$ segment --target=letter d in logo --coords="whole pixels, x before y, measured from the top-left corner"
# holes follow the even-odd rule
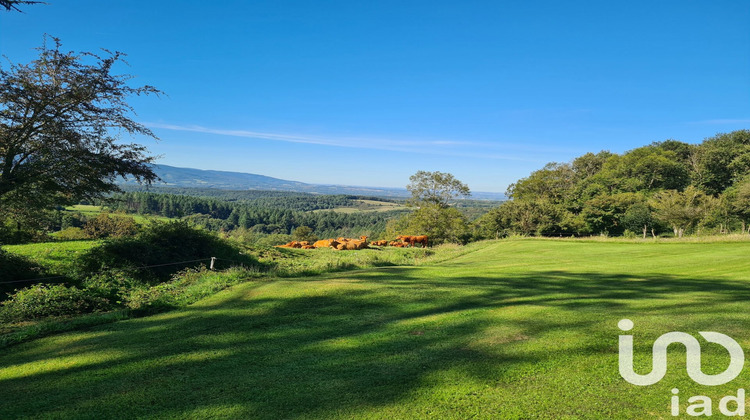
[[[701,369],[701,349],[699,341],[691,335],[683,332],[669,332],[661,336],[653,343],[653,359],[651,372],[645,375],[635,373],[633,367],[633,335],[619,335],[619,370],[622,377],[631,384],[642,386],[652,385],[658,382],[665,376],[667,369],[667,349],[670,344],[677,343],[683,344],[687,350],[686,365],[687,373],[693,381],[706,386],[722,385],[736,378],[742,371],[744,364],[744,352],[737,342],[729,336],[715,332],[698,332],[706,341],[723,346],[730,354],[730,365],[724,372],[714,375],[705,375]],[[631,320],[624,319],[618,322],[618,327],[624,331],[630,331],[634,325]]]

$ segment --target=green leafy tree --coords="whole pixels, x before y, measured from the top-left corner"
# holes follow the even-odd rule
[[[707,139],[696,148],[691,158],[692,175],[694,184],[698,186],[709,194],[716,196],[740,179],[750,171],[750,130],[740,130],[731,133],[721,134]]]
[[[547,236],[568,235],[575,235],[587,232],[585,224],[579,216],[569,211],[559,204],[555,204],[547,200],[542,199],[532,200],[526,199],[524,200],[513,200],[507,201],[489,212],[478,220],[480,236],[490,238],[511,235],[543,235]]]
[[[468,186],[455,178],[452,174],[436,171],[434,172],[422,171],[421,170],[410,177],[410,182],[406,187],[412,194],[411,204],[418,206],[425,204],[431,204],[446,208],[451,205],[451,201],[457,198],[470,196],[471,192]]]
[[[553,162],[546,165],[543,169],[535,171],[528,177],[524,178],[509,186],[506,195],[515,200],[546,200],[554,204],[567,203],[573,198],[573,192],[576,180],[576,173],[571,165],[566,163],[562,164]]]
[[[668,139],[668,140],[657,142],[652,143],[651,147],[656,147],[662,149],[666,151],[671,151],[680,163],[688,164],[690,157],[694,151],[696,146],[676,140],[672,139]]]
[[[447,208],[434,204],[425,204],[412,213],[402,217],[397,222],[391,223],[390,228],[386,230],[390,238],[399,235],[427,235],[431,245],[444,243],[446,242],[464,244],[468,242],[471,238],[471,231],[464,215],[458,210],[451,207]]]
[[[0,210],[13,214],[30,208],[35,210],[74,203],[84,199],[93,199],[119,189],[114,181],[118,177],[131,176],[140,182],[149,183],[157,178],[150,165],[152,159],[143,145],[121,143],[118,133],[156,137],[149,129],[132,119],[133,110],[126,100],[134,96],[160,93],[152,86],[132,87],[127,84],[131,76],[113,74],[113,67],[123,60],[123,54],[106,52],[103,57],[90,53],[62,52],[59,40],[52,37],[53,47],[48,47],[47,43],[38,49],[40,57],[28,64],[11,64],[8,69],[0,69]]]
[[[419,208],[413,213],[403,216],[396,222],[389,224],[386,230],[389,236],[402,234],[419,235],[429,235],[431,244],[447,242],[465,243],[470,235],[470,231],[465,216],[459,211],[451,206],[451,201],[460,197],[468,197],[471,193],[469,187],[455,178],[452,174],[439,172],[419,171],[410,177],[410,182],[407,188],[412,194],[410,204]]]
[[[721,198],[727,212],[739,219],[743,233],[747,231],[747,228],[750,224],[750,177],[726,190],[725,194]]]
[[[679,161],[675,152],[654,146],[647,146],[631,150],[622,156],[616,155],[610,158],[602,170],[611,172],[611,176],[618,181],[618,189],[623,192],[650,191],[661,189],[673,189],[682,190],[690,183],[688,167]]]
[[[707,195],[694,186],[690,186],[682,192],[674,190],[667,190],[656,193],[652,198],[650,204],[654,211],[656,218],[671,226],[676,236],[682,237],[686,231],[694,226],[703,219],[716,203],[716,200]]]
[[[596,154],[589,152],[573,160],[572,164],[572,168],[578,179],[584,179],[596,175],[602,168],[604,164],[611,155],[612,157],[612,153],[608,151],[602,151]]]
[[[643,202],[639,202],[629,206],[622,216],[621,221],[622,228],[633,232],[642,231],[642,236],[645,239],[650,228],[652,234],[655,238],[655,229],[656,221],[647,203]]]
[[[318,237],[314,234],[312,229],[307,226],[299,226],[293,230],[292,235],[292,239],[298,241],[303,241],[314,242],[318,240]]]
[[[620,235],[627,228],[623,226],[622,219],[628,208],[635,204],[645,202],[645,197],[637,193],[619,193],[610,195],[606,194],[599,195],[587,201],[581,213],[582,216],[592,232],[605,232],[615,235]]]

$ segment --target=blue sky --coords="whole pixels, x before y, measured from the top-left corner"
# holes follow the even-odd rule
[[[306,182],[372,186],[403,187],[416,170],[437,170],[451,173],[477,191],[502,192],[512,182],[551,161],[567,161],[588,151],[610,150],[616,153],[669,138],[696,143],[719,132],[750,128],[750,1],[733,1],[409,1],[218,1],[48,0],[48,5],[24,6],[25,14],[0,12],[0,52],[14,62],[30,62],[45,33],[61,38],[65,49],[88,52],[103,48],[125,52],[130,66],[118,70],[136,76],[132,85],[151,84],[168,96],[133,98],[138,120],[152,128],[162,140],[139,139],[168,165],[255,173]]]

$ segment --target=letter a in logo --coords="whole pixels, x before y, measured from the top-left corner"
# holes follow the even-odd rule
[[[669,332],[661,336],[654,342],[652,355],[653,359],[651,372],[645,375],[641,375],[634,372],[633,363],[633,335],[619,335],[619,370],[622,377],[631,384],[642,386],[652,385],[658,382],[665,376],[667,369],[667,349],[670,344],[677,343],[683,344],[687,350],[686,366],[687,372],[692,380],[702,385],[711,386],[724,384],[736,378],[742,371],[744,364],[744,352],[737,342],[729,336],[715,332],[698,332],[706,341],[722,345],[730,354],[730,365],[724,372],[714,375],[705,375],[701,369],[701,349],[700,344],[696,338],[684,332]],[[634,325],[630,319],[624,319],[618,322],[618,327],[623,331],[630,331]]]

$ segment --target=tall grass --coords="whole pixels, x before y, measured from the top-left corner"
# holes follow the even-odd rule
[[[271,248],[260,251],[256,251],[260,256],[259,260],[269,266],[268,274],[277,277],[300,277],[314,276],[326,273],[386,266],[412,266],[446,260],[463,254],[470,251],[472,247],[466,247],[450,244],[446,244],[431,248],[379,248],[351,251],[341,251],[324,248],[311,250]]]
[[[580,237],[547,237],[543,238],[533,237],[516,236],[508,238],[509,240],[528,239],[583,242],[597,242],[620,243],[720,243],[743,242],[750,242],[750,234],[731,233],[729,234],[691,235],[681,237],[666,237],[658,236],[655,238],[649,235],[645,239],[641,236],[631,238],[621,237],[596,236]]]

